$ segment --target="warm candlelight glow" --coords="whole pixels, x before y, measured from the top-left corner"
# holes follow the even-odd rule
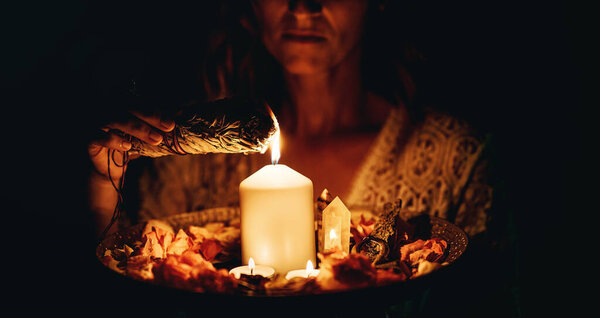
[[[248,266],[250,270],[250,274],[253,275],[255,268],[255,263],[252,257],[249,258]]]
[[[335,229],[332,228],[329,233],[329,243],[327,246],[327,250],[330,251],[340,248],[338,242],[338,237],[336,232]]]
[[[307,263],[306,268],[306,272],[308,278],[314,270],[314,266],[311,260],[308,260]]]
[[[271,160],[272,164],[277,164],[280,158],[280,132],[278,129],[277,131],[273,136],[273,138],[271,144]]]

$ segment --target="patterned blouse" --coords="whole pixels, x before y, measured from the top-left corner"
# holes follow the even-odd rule
[[[349,195],[341,200],[351,209],[367,209],[376,213],[381,211],[385,203],[394,201],[399,198],[403,201],[402,213],[408,216],[425,213],[452,221],[472,236],[485,230],[488,222],[492,199],[492,188],[488,183],[487,162],[482,154],[486,144],[484,137],[479,136],[463,121],[449,115],[428,110],[422,122],[407,130],[401,112],[393,110],[387,119],[359,170],[355,172],[354,180]],[[138,221],[190,211],[222,206],[237,206],[239,202],[238,191],[239,183],[259,168],[257,155],[223,154],[209,154],[197,156],[167,156],[151,160],[142,170],[139,180],[139,204]]]

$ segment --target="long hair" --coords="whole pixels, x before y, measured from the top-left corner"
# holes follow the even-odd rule
[[[261,41],[255,16],[250,1],[223,0],[219,10],[220,22],[209,35],[208,50],[203,64],[202,73],[205,94],[208,100],[240,95],[266,100],[276,110],[281,104],[285,91],[282,68],[268,52]],[[363,40],[363,51],[362,72],[365,88],[381,96],[395,105],[404,104],[407,108],[412,119],[416,119],[421,116],[419,97],[417,93],[416,76],[424,58],[415,48],[410,35],[410,9],[400,1],[379,1],[369,1]]]

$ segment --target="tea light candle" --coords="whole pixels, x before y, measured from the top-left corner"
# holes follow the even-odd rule
[[[306,269],[292,270],[287,273],[285,278],[288,280],[298,277],[303,278],[315,277],[319,275],[320,271],[317,269],[315,269],[311,260],[308,260],[306,265]]]
[[[274,267],[277,273],[285,273],[291,270],[303,267],[307,259],[316,262],[313,191],[313,185],[311,180],[283,164],[277,164],[279,157],[279,137],[277,136],[271,145],[272,165],[265,166],[241,182],[239,187],[241,220],[241,241],[242,259],[246,259],[251,256],[255,258],[257,263],[268,264]]]
[[[231,269],[229,273],[234,275],[236,279],[240,279],[242,274],[251,276],[258,275],[267,278],[271,277],[275,272],[274,268],[264,265],[256,265],[253,259],[249,258],[248,265],[236,267]]]

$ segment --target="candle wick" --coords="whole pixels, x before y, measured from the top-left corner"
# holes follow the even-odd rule
[[[254,270],[252,267],[250,270],[250,275],[253,276],[254,274],[253,275]]]

